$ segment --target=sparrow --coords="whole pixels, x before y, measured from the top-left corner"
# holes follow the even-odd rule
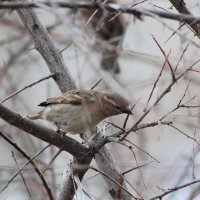
[[[30,115],[27,117],[33,120],[40,119],[47,120],[58,128],[56,129],[66,133],[69,132],[72,134],[78,134],[83,132],[96,126],[100,122],[106,118],[112,116],[124,113],[129,114],[133,114],[129,106],[129,102],[123,97],[119,94],[112,92],[101,92],[93,90],[73,90],[63,93],[58,96],[51,97],[38,105],[44,107],[43,110],[35,114]]]
[[[107,41],[108,42],[113,46],[113,50],[112,50],[106,49],[107,48],[102,49],[102,55],[101,66],[103,69],[116,74],[120,72],[120,68],[117,60],[118,58],[118,54],[116,50],[114,50],[116,48],[119,46],[124,34],[125,30],[125,20],[123,15],[119,13],[115,13],[107,12],[102,10],[98,10],[92,9],[82,9],[81,12],[82,16],[87,20],[90,19],[90,23],[93,28],[96,32],[97,33],[97,37],[101,38],[103,41]],[[111,3],[111,4],[119,2],[116,0],[111,0],[103,1],[105,0],[100,0],[97,2],[107,3],[107,4]],[[91,0],[87,0],[88,2],[92,2]]]

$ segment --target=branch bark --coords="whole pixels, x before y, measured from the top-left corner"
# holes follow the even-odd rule
[[[112,13],[124,13],[133,15],[141,20],[143,16],[148,16],[152,17],[157,16],[168,19],[189,23],[200,23],[200,18],[187,13],[185,14],[176,14],[164,11],[150,9],[138,8],[122,6],[122,5],[114,3],[110,4],[108,3],[102,4],[104,3],[90,3],[70,2],[58,2],[60,1],[54,2],[44,1],[41,3],[30,2],[4,3],[0,3],[0,9],[6,9],[4,8],[11,9],[34,8],[42,8],[42,4],[43,5],[55,8],[56,7],[60,8],[81,9],[85,8],[88,9],[98,9],[103,11],[105,10]],[[183,2],[183,0],[175,0],[171,2]]]
[[[170,0],[170,1],[175,8],[176,8],[178,12],[182,14],[186,14],[192,16],[193,16],[189,9],[186,6],[183,0]],[[189,25],[199,38],[200,38],[200,27],[199,23],[196,23],[195,19],[193,22],[189,23],[187,21],[188,26]]]
[[[18,9],[17,12],[25,26],[28,30],[31,35],[33,40],[35,44],[35,47],[40,53],[43,57],[51,73],[55,75],[54,79],[61,91],[64,92],[75,88],[75,85],[69,72],[64,62],[61,54],[59,50],[55,47],[51,38],[47,31],[40,22],[38,18],[32,9]]]
[[[23,117],[17,113],[10,110],[1,104],[0,105],[0,118],[4,120],[10,124],[40,139],[48,143],[52,144],[61,149],[68,152],[74,156],[78,158],[84,157],[85,155],[89,153],[88,148],[87,148],[75,140],[67,136],[62,136],[55,131],[44,126],[37,124],[31,120],[27,119]]]

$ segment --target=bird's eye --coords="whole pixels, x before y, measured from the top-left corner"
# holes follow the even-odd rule
[[[117,110],[121,110],[121,107],[117,106],[115,106]]]

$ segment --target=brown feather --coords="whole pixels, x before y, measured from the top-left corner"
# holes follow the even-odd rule
[[[98,95],[99,94],[95,91],[91,91],[93,92],[86,90],[74,90],[67,92],[60,94],[60,95],[48,98],[47,100],[39,104],[38,106],[42,106],[45,107],[52,104],[66,104],[81,105],[83,102],[88,103],[93,103],[95,100],[94,95]]]

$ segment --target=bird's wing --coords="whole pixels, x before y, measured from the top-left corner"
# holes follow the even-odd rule
[[[43,106],[45,107],[49,105],[56,104],[66,104],[81,105],[83,102],[88,103],[93,103],[95,101],[97,93],[99,92],[94,91],[82,90],[74,90],[67,92],[63,93],[58,96],[48,98],[47,100],[39,104],[39,106]]]

